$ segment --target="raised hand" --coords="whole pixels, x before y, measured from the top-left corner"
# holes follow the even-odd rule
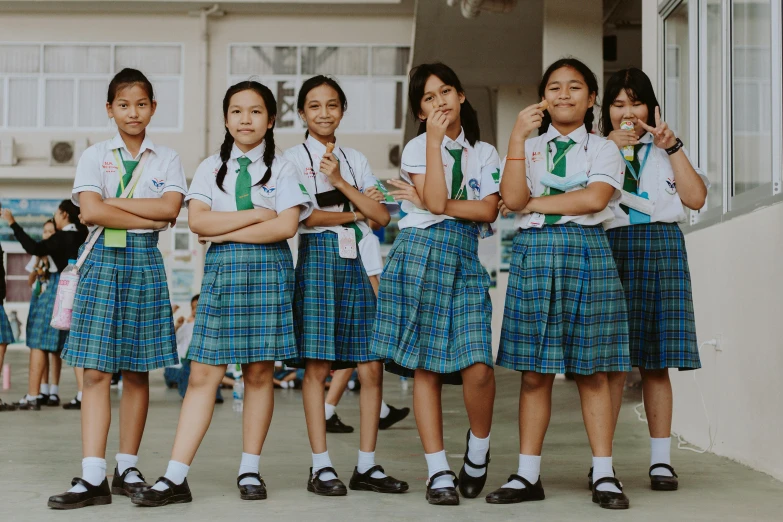
[[[668,124],[661,119],[659,107],[655,107],[655,121],[656,125],[654,128],[639,120],[640,127],[653,134],[654,143],[658,148],[667,149],[673,147],[676,143],[676,137],[673,131],[668,126]]]
[[[319,167],[320,172],[326,175],[329,182],[333,187],[337,188],[344,181],[341,175],[340,170],[339,163],[331,152],[327,152],[322,158]]]
[[[439,147],[445,136],[449,123],[448,119],[445,113],[439,109],[437,109],[428,117],[426,126],[428,139],[431,139],[433,143],[437,143]]]
[[[626,146],[634,146],[638,144],[639,140],[635,130],[621,130],[614,130],[606,137],[615,143],[619,149]]]
[[[519,112],[512,133],[512,139],[516,139],[524,142],[533,131],[541,127],[544,115],[544,110],[549,106],[545,100],[541,102],[531,105]]]

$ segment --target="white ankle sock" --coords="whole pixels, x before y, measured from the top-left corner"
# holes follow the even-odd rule
[[[332,417],[335,413],[336,406],[326,403],[325,404],[325,419],[328,420]]]
[[[318,454],[312,454],[312,463],[313,461],[312,470],[313,474],[314,474],[321,469],[328,467],[332,467],[331,461],[329,457],[328,451]],[[337,477],[334,473],[330,472],[325,472],[320,475],[320,480],[325,481],[336,479]]]
[[[592,458],[593,464],[593,481],[594,483],[605,477],[614,477],[614,474],[612,466],[612,457],[594,457]],[[617,493],[621,492],[614,484],[605,483],[595,487],[599,491],[607,491]]]
[[[49,385],[49,394],[54,395],[59,395],[59,385],[58,385],[53,384]]]
[[[468,459],[472,462],[478,465],[486,463],[486,459],[490,444],[490,435],[483,439],[477,437],[470,431],[468,446]],[[486,468],[474,468],[465,463],[464,467],[467,474],[472,477],[482,477],[486,472]]]
[[[164,477],[171,481],[176,485],[181,485],[184,481],[189,470],[189,466],[173,460],[170,460],[166,471]],[[162,482],[158,482],[151,488],[157,491],[164,491],[170,487]]]
[[[243,452],[239,469],[238,476],[247,473],[259,473],[260,455],[256,455],[248,454]],[[260,485],[260,481],[253,477],[246,477],[240,481],[239,485]]]
[[[389,415],[390,411],[390,409],[386,403],[382,400],[380,413],[380,417],[381,419],[385,418]]]
[[[665,438],[651,438],[651,466],[657,464],[666,464],[671,465],[670,455],[671,443],[671,437]],[[652,470],[652,475],[668,476],[672,476],[671,472],[664,468],[659,467]]]
[[[134,455],[117,453],[115,457],[117,464],[118,473],[121,475],[125,472],[125,470],[131,467],[136,467],[138,460],[138,456]],[[130,483],[141,483],[142,481],[139,477],[137,472],[133,471],[128,474],[125,479],[125,482]]]
[[[371,468],[375,465],[375,452],[364,452],[360,450],[358,452],[358,460],[357,469],[359,473],[365,473]],[[377,479],[386,477],[385,474],[379,471],[374,471],[370,476]]]
[[[99,486],[106,477],[106,460],[101,458],[93,457],[87,457],[82,459],[82,479],[94,486]],[[82,493],[88,491],[85,487],[79,484],[77,484],[70,489],[69,492]]]
[[[42,383],[40,384],[39,393],[43,395],[48,395],[49,393],[49,384],[47,383]]]
[[[31,402],[30,401],[38,399],[39,396],[35,396],[27,394],[26,394],[24,399],[26,403],[27,402]]]
[[[282,389],[287,389],[289,386],[289,382],[287,381],[281,381],[280,385]]]
[[[428,478],[439,472],[442,471],[450,470],[445,450],[438,452],[424,455],[428,466]],[[430,485],[430,489],[438,489],[450,487],[454,487],[453,477],[449,475],[439,477]]]
[[[82,400],[83,393],[82,391],[78,391],[77,394],[76,399],[81,402]]]
[[[520,454],[519,457],[519,464],[517,474],[532,484],[536,484],[539,480],[541,463],[541,456]],[[502,486],[503,488],[524,489],[525,485],[521,482],[517,480],[513,480]]]

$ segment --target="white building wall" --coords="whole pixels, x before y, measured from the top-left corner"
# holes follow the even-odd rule
[[[783,284],[778,261],[783,255],[783,203],[765,208],[685,235],[693,286],[697,333],[700,344],[718,338],[721,352],[708,345],[701,349],[703,369],[693,372],[671,372],[674,394],[673,430],[690,442],[768,473],[783,480],[783,453],[780,449],[780,435],[783,431],[783,417],[779,414],[783,390],[779,384],[783,360],[783,343],[779,327],[783,311]],[[643,0],[643,65],[645,72],[655,79],[660,62],[657,41],[659,20],[655,0]]]

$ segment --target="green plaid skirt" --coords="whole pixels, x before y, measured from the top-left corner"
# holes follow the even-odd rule
[[[74,367],[93,369],[109,373],[120,371],[144,372],[177,364],[178,360],[171,305],[163,260],[157,247],[158,233],[139,234],[128,233],[126,248],[113,248],[105,247],[102,233],[80,270],[80,279],[75,297],[71,330],[61,357],[65,362]]]
[[[492,367],[491,329],[492,307],[489,295],[490,278],[478,257],[478,230],[475,224],[451,220],[447,220],[424,229],[406,228],[399,233],[388,256],[380,284],[372,350],[376,355],[387,360],[386,370],[411,377],[417,368],[444,374],[443,383],[461,384],[459,371],[479,362]]]
[[[15,342],[11,326],[1,302],[0,303],[0,344],[10,344]]]
[[[334,361],[332,368],[336,369],[354,366],[358,363],[380,360],[368,350],[375,316],[376,298],[360,256],[355,259],[342,259],[338,253],[338,235],[332,231],[314,234],[300,234],[299,239],[298,260],[295,272],[296,279],[293,310],[299,360],[288,361],[289,365],[302,367],[304,359]]]
[[[31,299],[26,328],[26,345],[32,349],[38,349],[49,352],[56,352],[62,349],[61,336],[67,335],[67,333],[49,326],[51,322],[60,274],[56,272],[51,274],[45,291],[37,295],[33,295]]]
[[[598,372],[630,371],[627,310],[623,290],[605,233],[601,226],[590,227],[569,223],[519,231],[514,240],[505,309],[497,364],[515,370],[542,373],[573,373],[587,376]]]
[[[631,364],[647,369],[677,368],[681,370],[697,369],[701,367],[697,341],[691,282],[683,234],[676,223],[650,223],[616,228],[606,231],[624,289],[628,308]]]
[[[294,282],[293,259],[287,241],[264,245],[235,243],[212,244],[206,255],[201,292],[197,308],[193,334],[187,356],[189,360],[212,365],[235,363],[242,364],[263,361],[285,360],[297,356],[293,324],[292,305]]]

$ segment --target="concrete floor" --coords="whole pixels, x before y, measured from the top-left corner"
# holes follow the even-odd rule
[[[783,509],[783,483],[724,458],[673,449],[673,462],[680,476],[681,490],[671,493],[651,492],[647,476],[649,446],[646,425],[638,421],[632,407],[639,402],[638,392],[628,392],[615,441],[615,466],[631,501],[630,512],[608,512],[591,503],[585,477],[590,464],[590,453],[581,419],[577,390],[571,382],[556,380],[553,415],[544,450],[543,475],[547,501],[506,506],[487,505],[481,497],[451,508],[429,506],[424,499],[426,468],[412,415],[393,428],[380,433],[377,460],[390,473],[411,483],[411,491],[401,496],[351,492],[343,498],[322,498],[305,491],[310,455],[301,402],[301,393],[294,390],[278,390],[275,416],[260,465],[270,492],[269,500],[252,502],[239,500],[235,480],[241,449],[240,420],[229,401],[216,408],[214,420],[188,477],[194,497],[193,503],[154,509],[135,507],[125,497],[114,497],[114,504],[58,513],[45,507],[48,496],[68,489],[70,478],[79,474],[81,452],[79,414],[52,407],[39,412],[0,412],[0,521],[125,519],[210,521],[219,519],[252,520],[261,517],[283,521],[439,519],[488,521],[531,519],[598,521],[631,517],[636,521],[666,521],[781,520]],[[516,468],[518,449],[517,420],[518,375],[498,368],[491,465],[486,493],[502,484]],[[151,482],[165,471],[177,422],[180,400],[175,390],[164,388],[161,371],[154,373],[149,416],[139,464]],[[443,397],[447,449],[455,473],[460,468],[467,425],[460,388],[448,387]],[[329,435],[329,450],[334,464],[346,484],[355,464],[358,436],[354,434]],[[20,398],[26,385],[26,350],[10,350],[5,360],[12,365],[12,389],[0,395],[7,402]],[[402,391],[397,378],[387,373],[385,399],[395,406],[412,406],[411,390]],[[358,394],[347,393],[337,410],[343,420],[358,428]],[[75,393],[73,373],[64,369],[61,398],[70,399]],[[110,431],[108,465],[113,470],[119,435],[115,423]],[[112,403],[118,404],[118,392],[114,390]]]

